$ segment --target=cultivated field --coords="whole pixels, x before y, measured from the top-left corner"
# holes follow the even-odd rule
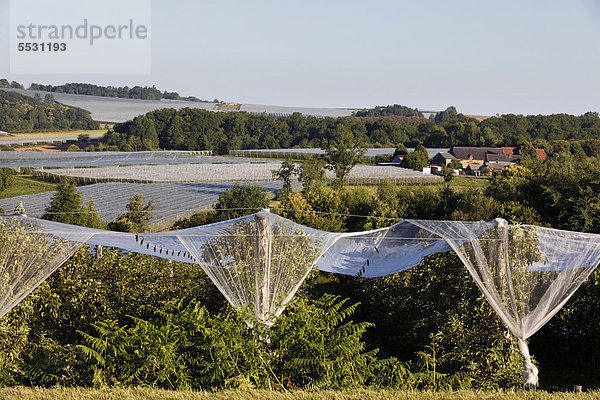
[[[251,157],[268,158],[304,158],[308,156],[319,155],[325,154],[325,150],[318,148],[292,148],[290,149],[260,149],[238,150],[231,150],[230,155]],[[395,148],[368,148],[365,154],[366,157],[387,156],[391,156],[394,154]],[[429,158],[431,158],[440,152],[448,152],[449,148],[428,148],[427,150]],[[408,148],[407,151],[414,151],[414,148]]]
[[[37,92],[42,98],[47,94],[52,94],[57,102],[69,106],[81,108],[90,111],[92,117],[95,121],[117,123],[126,121],[155,110],[166,108],[180,109],[185,108],[201,109],[213,111],[216,103],[209,103],[174,100],[146,100],[115,98],[95,96],[77,95],[18,89],[1,89],[17,92],[21,94],[33,97]],[[299,112],[305,115],[312,115],[322,117],[330,117],[349,116],[355,110],[343,108],[315,108],[293,107],[247,104],[242,104],[239,110],[255,113],[262,113],[282,115],[290,115],[295,112]]]
[[[114,182],[89,185],[78,187],[78,191],[83,195],[85,203],[90,198],[94,200],[100,217],[106,221],[113,221],[126,211],[126,205],[131,197],[138,193],[144,195],[145,201],[152,200],[154,205],[153,217],[150,224],[161,227],[179,216],[187,215],[198,210],[208,208],[215,204],[220,194],[224,191],[234,186],[235,182],[209,183],[177,183],[155,184],[123,183]],[[7,211],[13,210],[22,201],[28,215],[34,217],[41,217],[45,209],[49,204],[55,192],[50,191],[43,193],[0,199],[0,205]],[[282,188],[281,182],[260,182],[257,184],[271,193]]]
[[[10,168],[33,167],[85,167],[131,165],[153,165],[176,164],[219,163],[241,163],[258,162],[254,159],[235,157],[208,156],[202,151],[154,151],[132,152],[56,152],[52,153],[40,152],[28,152],[0,151],[0,167]],[[276,162],[272,160],[263,160],[259,162]]]
[[[55,169],[43,171],[46,173],[61,176],[66,176],[104,180],[115,180],[165,182],[210,182],[233,181],[267,181],[273,179],[272,172],[280,167],[280,163],[240,163],[236,164],[200,164],[145,166],[126,166],[122,167],[114,166],[98,168]],[[355,184],[375,184],[387,179],[397,183],[436,182],[440,180],[439,176],[427,175],[420,172],[398,167],[357,165],[352,170],[349,175],[349,182]],[[326,177],[334,179],[333,173],[329,170]]]

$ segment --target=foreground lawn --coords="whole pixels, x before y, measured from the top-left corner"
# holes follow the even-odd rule
[[[0,199],[24,195],[33,194],[56,190],[57,184],[42,181],[31,178],[33,177],[22,175],[18,175],[14,177],[14,184],[5,190],[0,192]]]
[[[107,400],[120,399],[140,400],[144,399],[157,400],[169,399],[178,400],[221,400],[230,399],[234,400],[251,399],[281,400],[294,399],[326,399],[343,400],[350,399],[355,400],[364,399],[370,400],[399,399],[434,400],[443,399],[565,399],[594,399],[600,397],[600,392],[584,393],[577,394],[564,392],[549,393],[542,391],[492,392],[463,391],[455,392],[426,392],[361,390],[351,391],[299,391],[286,393],[254,390],[245,390],[214,392],[170,391],[147,388],[123,389],[94,389],[72,388],[38,389],[18,387],[0,389],[0,400],[9,399],[38,400],[62,400],[103,399]]]

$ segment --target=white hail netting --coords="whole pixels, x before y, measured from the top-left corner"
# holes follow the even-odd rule
[[[519,339],[519,346],[524,357],[524,377],[527,384],[538,385],[537,368],[532,364],[526,340],[552,318],[568,300],[599,263],[600,259],[600,236],[524,225],[509,226],[504,220],[498,219],[494,222],[429,221],[411,221],[438,238],[444,238],[461,259],[486,298],[508,328]]]
[[[324,271],[356,276],[373,277],[392,274],[416,266],[428,255],[451,250],[456,252],[493,308],[510,330],[519,340],[519,346],[524,356],[526,383],[537,384],[537,368],[532,364],[525,340],[543,326],[567,301],[600,261],[600,235],[578,233],[525,225],[511,227],[503,220],[484,222],[406,220],[387,228],[355,233],[330,233],[308,228],[264,210],[256,214],[228,221],[176,231],[141,234],[122,233],[85,228],[40,220],[23,216],[0,218],[0,317],[5,314],[45,279],[83,243],[106,246],[178,261],[198,263],[231,304],[238,308],[249,308],[257,320],[269,325],[278,317],[314,265]]]
[[[185,249],[202,268],[230,303],[237,308],[249,308],[257,320],[270,326],[283,311],[286,304],[296,292],[310,271],[316,261],[335,239],[337,235],[312,229],[265,211],[253,215],[202,227],[179,231],[178,236]]]
[[[450,247],[442,238],[434,237],[428,232],[415,225],[410,220],[406,220],[389,227],[370,231],[353,233],[339,234],[335,242],[317,263],[317,267],[323,271],[369,278],[388,275],[409,269],[420,264],[425,256],[440,252],[452,251]]]
[[[238,309],[248,308],[259,322],[270,325],[282,312],[320,256],[335,240],[339,234],[314,230],[265,211],[256,214],[232,220],[170,232],[135,234],[99,230],[35,219],[24,216],[3,217],[2,221],[13,221],[1,227],[3,241],[0,245],[0,255],[11,261],[3,275],[11,284],[10,298],[14,299],[0,316],[7,312],[46,278],[84,243],[88,243],[91,247],[102,246],[150,255],[171,260],[199,264],[230,303]],[[43,274],[26,275],[24,280],[20,269],[32,263],[37,269],[43,268]],[[21,231],[12,230],[12,225],[21,227]],[[16,298],[12,292],[18,292],[21,296]],[[26,257],[35,257],[32,262]],[[60,251],[60,257],[53,256]]]
[[[36,288],[74,253],[90,236],[85,234],[65,235],[60,236],[47,232],[37,220],[18,217],[8,217],[0,216],[0,318],[7,313]]]

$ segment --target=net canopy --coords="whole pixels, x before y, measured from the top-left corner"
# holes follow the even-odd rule
[[[323,271],[369,278],[388,275],[409,269],[420,264],[425,257],[432,254],[452,250],[446,241],[421,228],[408,219],[389,227],[365,232],[339,234],[334,243],[317,263],[317,267]]]
[[[336,234],[314,230],[268,212],[263,211],[253,215],[219,223],[174,232],[170,245],[171,249],[181,247],[199,264],[229,302],[236,308],[248,308],[259,322],[270,326],[283,311],[285,304],[290,301],[312,268],[317,259],[326,251],[336,238]],[[164,245],[164,233],[159,236],[142,236],[150,242],[159,241]]]
[[[4,274],[17,292],[24,295],[7,305],[5,313],[43,281],[84,243],[94,247],[101,246],[150,255],[171,260],[199,264],[230,304],[239,309],[248,309],[260,323],[270,325],[280,315],[316,262],[335,240],[339,234],[314,230],[268,212],[264,211],[256,214],[218,223],[170,232],[135,234],[99,230],[41,220],[24,216],[0,217],[3,242],[0,248],[0,260],[8,259],[13,269],[6,270]],[[28,260],[23,257],[34,255],[37,251],[41,256],[35,259],[37,267],[45,272],[33,275],[24,281],[15,266],[28,265]],[[22,238],[29,237],[28,248],[36,251],[20,251],[20,244],[24,242]],[[61,249],[61,257],[49,258],[47,252],[56,252]],[[11,226],[21,227],[18,235]],[[17,252],[22,258],[14,259],[13,252]]]
[[[0,221],[0,318],[6,314],[36,288],[61,265],[84,243],[92,236],[85,233],[76,233],[65,235],[57,235],[46,230],[38,220],[15,217],[2,217]]]
[[[68,225],[22,216],[0,216],[0,318],[43,281],[84,243],[146,254],[171,260],[198,264],[230,303],[236,308],[249,310],[260,323],[272,325],[313,267],[328,272],[365,277],[377,277],[396,273],[416,266],[427,256],[440,252],[455,251],[486,298],[508,328],[518,339],[524,358],[524,376],[526,383],[537,384],[537,370],[531,361],[526,340],[556,314],[600,262],[600,235],[571,232],[526,225],[509,226],[507,222],[500,219],[490,222],[406,220],[386,228],[354,233],[334,233],[308,228],[264,210],[255,214],[227,221],[175,231],[138,234],[113,232]]]
[[[519,345],[524,357],[524,375],[526,383],[537,385],[537,369],[531,362],[528,346],[525,340],[537,331],[557,313],[600,262],[600,235],[564,231],[527,225],[509,226],[505,220],[499,219],[493,222],[427,221],[412,221],[435,237],[443,238],[457,254],[488,301],[509,329],[519,340]]]

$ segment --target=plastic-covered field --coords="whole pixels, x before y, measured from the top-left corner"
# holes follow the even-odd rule
[[[33,97],[37,92],[42,98],[47,94],[52,94],[57,101],[68,106],[77,107],[90,111],[92,118],[97,121],[118,123],[126,121],[155,110],[167,108],[173,108],[178,110],[184,108],[194,108],[214,111],[215,103],[198,102],[175,100],[147,100],[116,98],[48,92],[18,89],[1,89],[17,92],[21,94]],[[240,110],[255,113],[262,113],[280,115],[290,115],[295,112],[321,117],[338,117],[351,115],[354,110],[345,108],[314,108],[277,106],[250,104],[242,104]]]
[[[318,148],[295,148],[291,149],[260,149],[238,150],[231,150],[230,155],[253,157],[284,158],[288,157],[314,155],[325,154],[325,150]],[[365,154],[366,157],[372,157],[384,155],[388,155],[390,156],[394,154],[395,148],[368,148]],[[440,152],[448,152],[449,148],[428,148],[427,151],[430,159]],[[414,148],[408,148],[407,151],[414,151]]]
[[[91,197],[96,203],[96,207],[101,218],[106,221],[113,221],[126,211],[126,205],[131,197],[138,193],[143,194],[146,201],[152,199],[154,204],[152,224],[156,224],[193,211],[208,208],[215,204],[220,194],[224,191],[234,186],[236,182],[208,183],[170,183],[148,184],[110,182],[78,187],[78,191],[83,194],[85,201]],[[0,200],[0,204],[7,212],[11,212],[22,201],[28,216],[40,217],[45,209],[49,204],[55,192],[46,192],[37,194],[14,197]],[[273,181],[255,183],[270,192],[281,189],[283,183]]]
[[[281,167],[279,162],[273,163],[208,164],[172,165],[159,165],[90,168],[56,169],[44,171],[55,175],[76,177],[94,180],[133,180],[159,182],[205,182],[228,181],[258,181],[273,180],[272,171]],[[349,178],[350,183],[375,183],[379,180],[389,179],[393,182],[406,180],[435,181],[441,177],[426,174],[408,169],[388,166],[377,166],[357,165],[350,171]],[[327,171],[328,178],[334,178],[332,171]]]
[[[202,152],[184,151],[152,151],[130,152],[29,152],[1,151],[0,156],[0,167],[10,168],[27,167],[83,167],[129,165],[156,165],[202,163],[244,163],[257,160],[246,159],[238,157],[206,156]],[[272,162],[268,159],[263,162]]]

